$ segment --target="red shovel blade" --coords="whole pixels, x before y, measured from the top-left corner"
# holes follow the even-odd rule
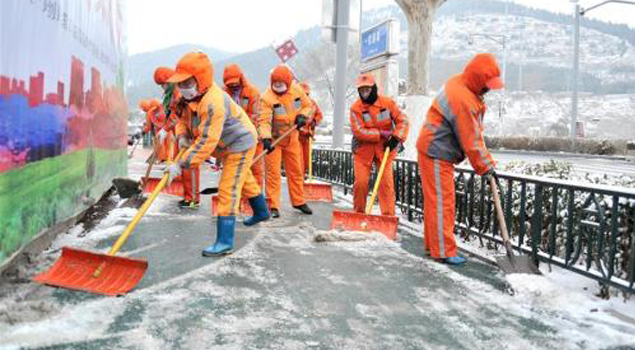
[[[49,270],[35,277],[33,281],[45,284],[64,288],[83,291],[111,296],[125,295],[139,283],[148,267],[146,259],[137,259],[100,254],[68,247],[63,247],[61,256]],[[95,270],[103,264],[102,270],[98,277],[94,277]]]
[[[184,189],[182,181],[180,176],[175,178],[169,186],[166,185],[161,192],[164,193],[176,196],[180,196],[180,197],[184,196]],[[152,193],[158,184],[162,179],[160,178],[149,177],[145,182],[144,192],[148,193]],[[144,178],[143,176],[142,182]]]
[[[308,201],[316,201],[333,202],[332,188],[331,184],[316,183],[310,182],[305,182],[304,187],[305,199]]]
[[[372,232],[377,232],[381,233],[391,240],[395,240],[397,236],[399,218],[395,216],[373,215],[369,215],[362,213],[338,211],[333,211],[333,215],[331,225],[331,229],[336,229],[353,231]]]

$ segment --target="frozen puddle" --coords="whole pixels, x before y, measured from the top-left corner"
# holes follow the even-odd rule
[[[603,312],[594,312],[594,300],[582,295],[573,295],[539,276],[507,276],[518,293],[513,297],[487,284],[461,274],[457,270],[408,253],[397,243],[385,239],[382,235],[317,231],[309,223],[286,228],[270,224],[258,229],[257,235],[236,253],[170,280],[131,293],[121,298],[94,297],[72,304],[59,304],[45,294],[40,297],[57,311],[42,314],[42,319],[25,319],[11,324],[3,320],[0,325],[1,349],[35,348],[68,343],[68,348],[127,349],[450,349],[604,349],[635,344],[635,326]]]

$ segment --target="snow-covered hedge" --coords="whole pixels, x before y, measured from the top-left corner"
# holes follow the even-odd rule
[[[508,137],[497,137],[485,136],[487,147],[494,150],[499,149],[550,152],[572,152],[571,140],[567,138],[546,137],[536,138],[520,136]],[[626,142],[613,140],[585,139],[577,139],[575,152],[596,155],[607,155],[624,154],[626,150]]]

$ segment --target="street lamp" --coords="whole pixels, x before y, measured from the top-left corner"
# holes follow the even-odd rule
[[[592,10],[609,3],[617,3],[635,5],[635,1],[617,0],[607,0],[586,9],[582,8],[577,2],[577,0],[575,1],[574,26],[574,46],[573,63],[572,86],[571,120],[570,134],[572,147],[572,151],[575,151],[576,145],[576,132],[578,108],[579,70],[580,33],[581,16]]]

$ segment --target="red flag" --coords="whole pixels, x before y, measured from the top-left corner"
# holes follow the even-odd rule
[[[291,39],[289,39],[285,41],[280,45],[275,48],[276,53],[282,61],[284,63],[298,53],[298,50],[295,45]]]

